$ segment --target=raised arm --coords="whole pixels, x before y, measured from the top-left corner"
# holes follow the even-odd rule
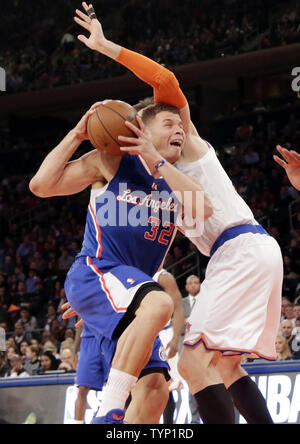
[[[99,152],[94,150],[78,159],[70,162],[72,156],[78,148],[83,140],[88,139],[87,132],[87,122],[89,117],[93,112],[98,103],[95,103],[84,115],[74,129],[72,129],[58,145],[46,156],[39,169],[30,182],[29,187],[33,194],[44,198],[53,196],[74,194],[81,191],[94,182],[104,180],[99,169]]]
[[[151,86],[154,90],[154,98],[156,103],[165,103],[179,108],[185,131],[188,132],[190,124],[190,112],[187,100],[180,88],[178,81],[173,73],[168,69],[148,58],[138,53],[129,50],[113,42],[106,39],[100,22],[97,18],[92,5],[88,5],[84,2],[82,3],[85,13],[77,9],[76,11],[77,17],[73,17],[76,22],[90,33],[88,38],[83,35],[79,35],[78,39],[88,47],[101,53],[115,60],[130,70],[143,81]]]

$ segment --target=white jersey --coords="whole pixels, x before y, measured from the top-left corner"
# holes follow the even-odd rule
[[[202,158],[196,161],[188,163],[176,163],[175,166],[182,172],[189,176],[193,177],[200,183],[211,202],[213,210],[213,215],[204,222],[203,231],[197,235],[189,238],[197,247],[202,254],[209,256],[212,247],[219,235],[227,229],[235,226],[247,224],[257,225],[258,223],[249,207],[236,191],[232,183],[218,159],[213,147],[209,145],[210,149]],[[183,221],[182,226],[183,230],[187,229]]]

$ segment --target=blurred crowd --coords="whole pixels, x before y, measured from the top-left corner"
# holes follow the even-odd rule
[[[106,35],[114,41],[146,55],[168,66],[173,66],[294,43],[300,41],[300,2],[296,0],[284,2],[280,0],[254,0],[247,2],[240,0],[187,0],[183,2],[179,0],[154,0],[102,1],[94,0],[94,6],[101,20]],[[0,20],[0,65],[6,69],[7,92],[28,91],[79,83],[123,74],[127,71],[120,65],[85,47],[76,37],[83,31],[73,21],[75,9],[81,7],[81,3],[76,0],[50,2],[41,0],[30,9],[29,1],[25,2],[18,0],[11,2],[6,0],[5,13]]]

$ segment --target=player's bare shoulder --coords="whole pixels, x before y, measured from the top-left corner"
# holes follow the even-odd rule
[[[101,171],[107,181],[110,181],[116,174],[120,165],[123,155],[112,155],[109,153],[105,151],[98,151],[98,152],[100,156],[99,160],[101,165]]]
[[[111,180],[115,175],[119,167],[122,156],[115,156],[108,153],[104,151],[100,151],[95,149],[82,156],[81,160],[82,160],[87,176],[93,176],[93,182],[107,182]]]

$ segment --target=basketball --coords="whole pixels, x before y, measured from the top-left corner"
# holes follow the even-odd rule
[[[127,120],[137,126],[138,125],[135,119],[137,112],[133,107],[125,102],[117,100],[106,100],[97,107],[95,112],[89,117],[87,128],[88,136],[91,143],[97,150],[106,151],[113,155],[125,154],[119,149],[122,144],[118,139],[119,134],[120,135],[128,137],[136,137],[131,130],[126,127],[125,122]]]

